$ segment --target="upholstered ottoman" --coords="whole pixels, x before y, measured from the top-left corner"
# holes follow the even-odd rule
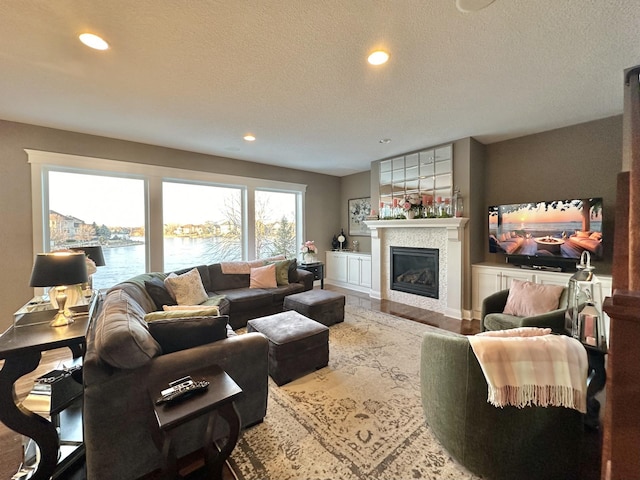
[[[314,289],[285,297],[283,307],[284,311],[293,310],[322,324],[328,326],[344,321],[344,316],[345,296],[336,292],[325,290],[316,290]]]
[[[327,366],[329,358],[329,349],[328,340],[329,328],[294,311],[287,311],[281,313],[256,319],[248,320],[247,327],[247,332],[259,332],[265,335],[269,342],[269,374],[275,382],[279,386],[312,371]]]

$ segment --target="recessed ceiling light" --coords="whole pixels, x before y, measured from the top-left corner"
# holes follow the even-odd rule
[[[99,36],[89,33],[84,33],[80,35],[79,34],[79,38],[82,43],[91,48],[99,50],[105,50],[109,48],[109,44]]]
[[[372,65],[381,65],[387,62],[389,58],[389,54],[387,52],[380,50],[376,51],[375,51],[368,56],[368,62]]]
[[[465,13],[469,13],[478,11],[483,9],[487,7],[496,0],[456,0],[456,7],[460,12]]]
[[[389,138],[383,138],[385,139],[381,139],[380,138],[379,143],[383,144],[387,144],[391,142],[391,139]]]
[[[256,138],[255,136],[251,134],[248,134],[243,137],[245,141],[252,142],[256,140]]]

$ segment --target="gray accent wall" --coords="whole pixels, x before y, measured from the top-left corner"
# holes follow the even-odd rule
[[[489,205],[545,201],[561,199],[603,197],[603,235],[604,261],[594,262],[597,273],[610,274],[613,250],[613,230],[615,211],[617,174],[622,170],[622,116],[620,115],[487,145],[487,161],[485,175],[484,227],[484,261],[504,263],[504,255],[488,253],[488,224],[487,209]]]

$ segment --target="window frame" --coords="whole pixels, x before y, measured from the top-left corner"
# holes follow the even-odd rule
[[[48,171],[54,171],[140,179],[144,180],[145,242],[145,271],[162,271],[164,265],[163,226],[163,203],[162,186],[164,181],[238,188],[242,189],[242,227],[243,231],[242,256],[243,260],[251,260],[255,250],[255,190],[261,190],[292,193],[296,193],[296,235],[298,244],[302,242],[305,222],[304,213],[305,198],[307,185],[294,183],[161,166],[28,149],[25,149],[31,169],[33,245],[33,255],[49,251],[49,245],[44,238],[48,238],[49,220],[48,212],[49,206]]]

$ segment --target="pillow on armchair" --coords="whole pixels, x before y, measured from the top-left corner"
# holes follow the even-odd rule
[[[533,316],[543,314],[558,309],[561,295],[565,287],[558,285],[549,285],[517,280],[514,279],[510,287],[506,304],[503,313],[516,316],[525,317]]]

